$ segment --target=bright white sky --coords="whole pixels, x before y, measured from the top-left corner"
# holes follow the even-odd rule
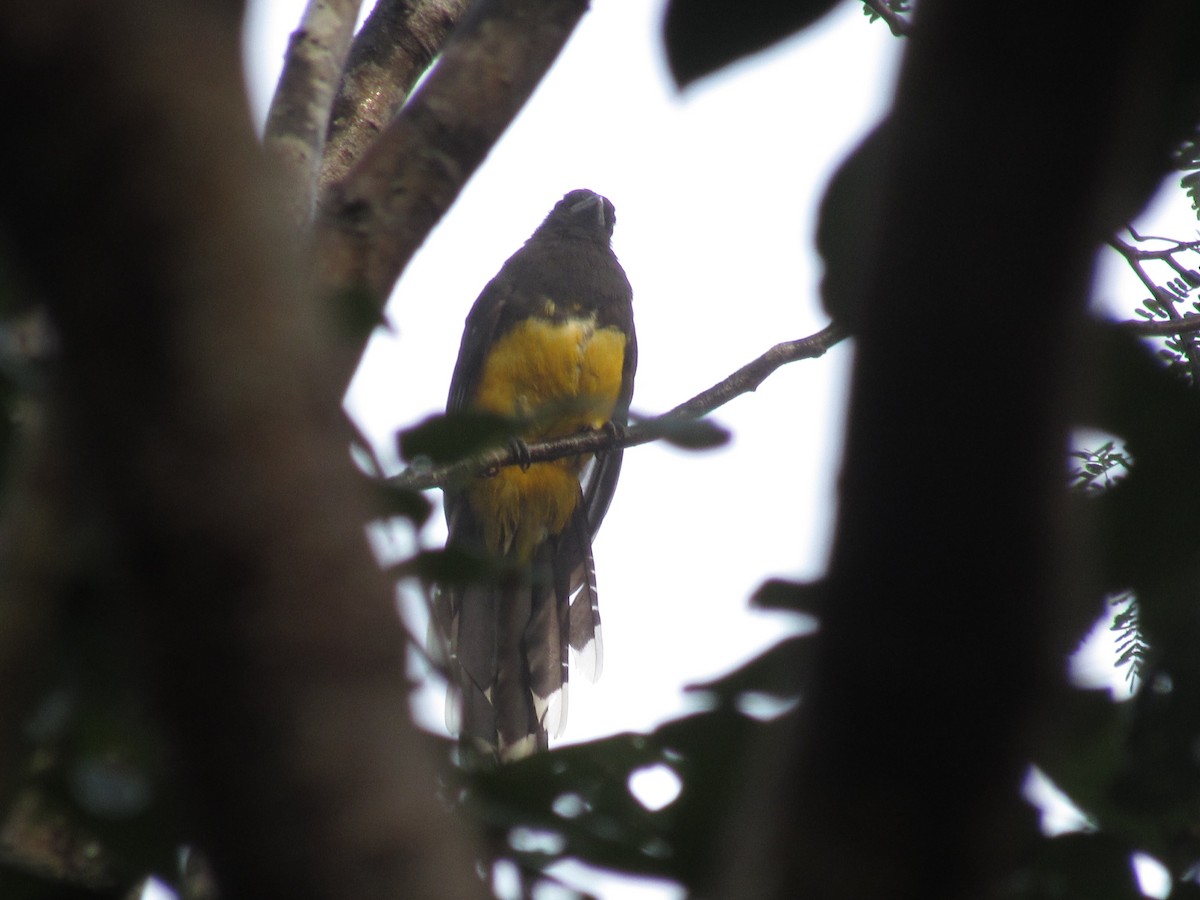
[[[348,406],[383,452],[391,453],[393,431],[443,409],[466,313],[482,288],[566,191],[586,186],[607,195],[617,207],[614,245],[633,286],[640,355],[634,410],[646,415],[664,411],[724,377],[777,342],[810,334],[827,324],[818,300],[819,263],[811,248],[815,212],[829,174],[886,109],[902,46],[882,23],[868,24],[858,3],[847,3],[796,39],[678,95],[668,81],[659,35],[663,1],[596,0],[554,69],[411,264],[387,308],[394,333],[376,336],[348,396]],[[735,437],[720,451],[691,454],[653,445],[627,451],[620,486],[595,546],[605,640],[604,676],[596,686],[573,681],[566,741],[580,741],[621,731],[648,729],[687,710],[681,686],[726,672],[773,642],[789,627],[782,618],[747,612],[746,598],[765,577],[819,578],[829,550],[850,348],[842,344],[820,360],[797,363],[777,373],[757,393],[736,400],[715,415]],[[255,0],[247,18],[247,65],[255,117],[261,122],[304,0]],[[1185,236],[1196,222],[1176,200],[1162,230]],[[441,724],[441,698],[436,694],[417,704],[419,719],[434,728]],[[675,896],[659,887],[622,881],[621,898]],[[1117,281],[1111,297],[1126,304],[1142,294],[1139,286]],[[439,516],[421,537],[436,546],[445,533]],[[1110,681],[1110,654],[1087,680]],[[606,883],[589,882],[589,889],[607,893]]]

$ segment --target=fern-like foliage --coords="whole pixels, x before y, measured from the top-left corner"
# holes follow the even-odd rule
[[[1126,668],[1125,677],[1131,691],[1135,691],[1142,678],[1142,674],[1149,649],[1139,625],[1139,608],[1136,596],[1129,589],[1109,597],[1109,604],[1115,613],[1109,630],[1115,633],[1117,658],[1114,664],[1116,668]],[[1130,472],[1132,460],[1123,449],[1118,449],[1114,441],[1109,441],[1097,449],[1072,451],[1070,455],[1079,460],[1070,473],[1070,488],[1088,496],[1096,496],[1111,488]]]
[[[1136,315],[1149,321],[1163,321],[1188,317],[1200,312],[1200,301],[1192,300],[1192,293],[1200,282],[1200,277],[1193,271],[1186,275],[1174,278],[1160,285],[1155,297],[1146,298],[1135,311]],[[1168,371],[1194,388],[1200,385],[1200,338],[1194,331],[1163,337],[1157,354]]]
[[[1173,160],[1174,167],[1183,173],[1180,183],[1192,203],[1192,207],[1200,218],[1200,124],[1174,153]]]
[[[1114,632],[1118,656],[1114,666],[1118,668],[1127,667],[1125,678],[1131,690],[1135,690],[1142,678],[1149,648],[1139,627],[1139,607],[1137,599],[1131,591],[1124,591],[1110,598],[1110,605],[1116,610],[1110,630]]]

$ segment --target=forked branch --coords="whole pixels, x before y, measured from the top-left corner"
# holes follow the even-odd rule
[[[423,85],[340,183],[332,185],[315,227],[315,288],[322,299],[359,297],[379,309],[412,256],[519,111],[556,58],[587,6],[586,0],[483,0],[452,36],[437,66]],[[347,382],[361,348],[361,341],[348,346],[343,365]]]

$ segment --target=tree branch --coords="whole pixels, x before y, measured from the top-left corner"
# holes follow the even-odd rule
[[[319,179],[319,196],[324,197],[331,184],[341,180],[395,116],[406,100],[413,85],[441,50],[468,7],[468,0],[380,0],[368,17],[353,44],[338,94],[334,100],[324,158]]]
[[[1167,320],[1126,320],[1119,323],[1121,327],[1135,334],[1146,336],[1167,336],[1194,333],[1200,331],[1200,315],[1189,315]]]
[[[279,163],[288,187],[289,212],[292,220],[301,227],[308,223],[312,214],[318,172],[323,158],[331,108],[356,23],[361,0],[310,0],[300,24],[291,37],[281,76],[268,113],[263,143],[269,155]]]
[[[380,309],[405,265],[534,90],[587,8],[587,0],[483,0],[453,35],[437,67],[417,93],[342,181],[331,188],[327,205],[319,215],[315,238],[315,282],[323,299],[363,297]],[[341,365],[347,382],[366,339],[362,335],[346,345]]]
[[[640,422],[620,431],[596,431],[530,444],[521,452],[509,447],[496,448],[446,465],[429,468],[410,468],[388,480],[396,487],[424,490],[445,485],[495,468],[526,463],[543,462],[583,453],[594,453],[612,449],[633,447],[666,437],[683,422],[701,418],[738,396],[755,390],[775,371],[787,363],[820,357],[830,348],[848,336],[838,325],[831,325],[808,337],[777,344],[759,357],[710,388],[663,414]]]
[[[1183,266],[1175,256],[1180,253],[1200,251],[1200,242],[1182,242],[1172,239],[1142,236],[1132,227],[1128,227],[1130,234],[1135,241],[1160,240],[1168,242],[1169,246],[1153,249],[1132,245],[1115,235],[1109,238],[1108,244],[1119,253],[1151,293],[1154,302],[1147,305],[1152,312],[1160,312],[1167,318],[1163,320],[1146,319],[1140,322],[1135,320],[1124,325],[1133,333],[1148,336],[1188,336],[1200,330],[1200,316],[1182,315],[1175,304],[1200,283],[1200,273]],[[1171,290],[1158,284],[1143,265],[1149,260],[1166,264],[1173,271],[1180,286],[1178,295]],[[1200,357],[1197,353],[1194,338],[1186,337],[1181,344],[1193,384],[1200,384]]]
[[[1178,317],[1178,313],[1173,309],[1175,297],[1156,283],[1145,270],[1143,263],[1147,261],[1158,261],[1166,263],[1180,276],[1195,278],[1197,273],[1185,269],[1175,258],[1176,253],[1200,251],[1200,242],[1181,242],[1163,238],[1143,238],[1130,228],[1131,233],[1135,239],[1140,241],[1148,239],[1171,240],[1172,247],[1149,249],[1132,245],[1116,236],[1111,237],[1108,241],[1109,246],[1118,252],[1155,298],[1164,302],[1164,307],[1168,314]]]

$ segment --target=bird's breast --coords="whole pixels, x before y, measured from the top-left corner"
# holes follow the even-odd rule
[[[527,440],[549,439],[600,428],[611,420],[621,392],[627,337],[618,327],[598,326],[595,314],[553,318],[531,317],[516,324],[490,347],[471,407],[507,416],[524,423],[520,434]],[[466,493],[484,523],[486,541],[495,552],[515,551],[521,558],[548,535],[560,533],[565,528],[579,498],[579,473],[588,457],[578,456],[533,465],[526,471],[511,466],[490,477],[477,478]]]
[[[535,317],[516,324],[492,346],[486,357],[480,381],[472,402],[472,407],[524,421],[523,437],[530,440],[552,438],[602,426],[611,419],[621,388],[627,337],[617,327],[598,327],[594,315],[554,319]]]

